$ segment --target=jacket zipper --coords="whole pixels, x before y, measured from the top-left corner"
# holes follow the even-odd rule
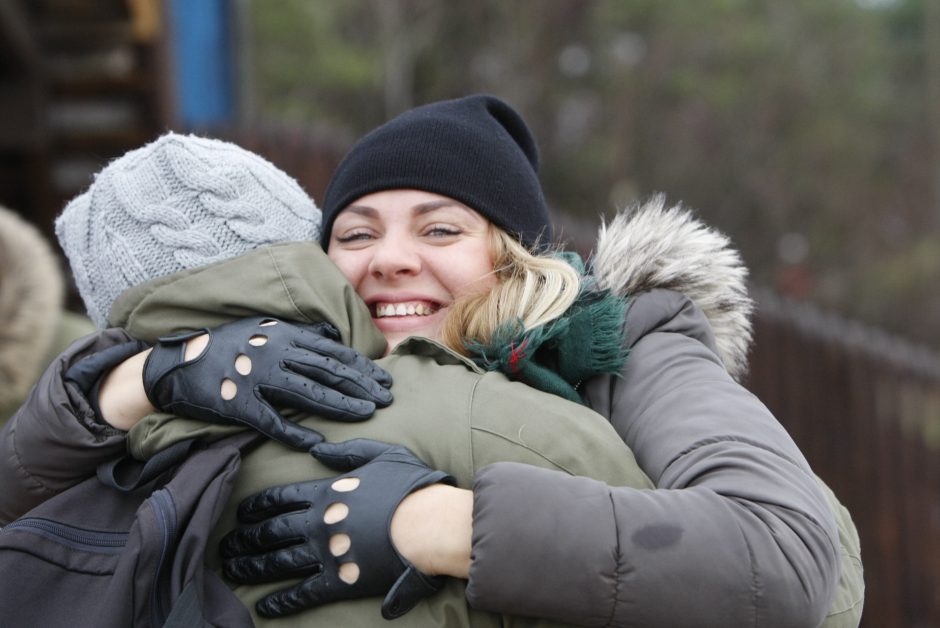
[[[94,552],[111,554],[120,552],[126,545],[128,537],[128,533],[122,533],[87,530],[59,522],[37,517],[28,517],[11,522],[1,530],[5,532],[16,529],[45,537],[75,549]]]
[[[163,582],[169,578],[164,578],[164,564],[171,555],[170,546],[176,536],[177,528],[176,510],[171,497],[165,488],[156,491],[148,498],[162,537],[160,555],[154,576],[151,594],[151,609],[153,626],[163,626],[169,614],[169,610],[163,607],[164,600],[169,599],[165,592],[169,582]]]

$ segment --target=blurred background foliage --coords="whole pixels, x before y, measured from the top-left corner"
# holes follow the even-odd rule
[[[431,0],[244,0],[241,10],[245,30],[241,44],[243,118],[275,120],[316,128],[347,144],[385,119],[419,103],[480,91],[501,95],[520,109],[535,131],[542,151],[542,180],[567,242],[585,252],[602,217],[660,190],[734,238],[757,283],[940,347],[940,155],[940,10],[934,0],[483,0],[462,3]]]

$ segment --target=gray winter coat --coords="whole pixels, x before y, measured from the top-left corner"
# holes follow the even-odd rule
[[[586,479],[562,479],[554,472],[505,463],[492,465],[478,474],[475,486],[474,539],[468,598],[472,604],[508,613],[540,615],[595,626],[817,626],[856,626],[860,620],[864,588],[857,535],[848,513],[816,478],[793,441],[760,401],[733,380],[744,372],[751,334],[744,268],[724,237],[710,230],[678,208],[665,210],[659,197],[634,213],[621,215],[601,235],[593,264],[602,285],[632,297],[625,322],[630,352],[622,377],[597,377],[582,390],[585,402],[610,420],[659,490],[647,491],[611,487]],[[512,520],[528,522],[523,535],[499,532]],[[524,574],[540,574],[536,583]]]

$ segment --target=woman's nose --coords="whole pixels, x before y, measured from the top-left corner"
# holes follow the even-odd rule
[[[387,240],[381,242],[373,249],[374,254],[370,262],[369,271],[376,278],[390,279],[417,274],[421,268],[421,260],[415,248],[406,242]]]

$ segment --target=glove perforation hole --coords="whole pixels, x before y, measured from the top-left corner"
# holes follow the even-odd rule
[[[226,378],[221,382],[220,395],[224,401],[228,401],[233,399],[237,394],[237,386],[235,382],[230,379]]]
[[[349,507],[344,503],[338,502],[332,504],[324,511],[323,520],[328,526],[344,520],[349,515]]]
[[[351,539],[348,534],[340,533],[331,536],[329,540],[329,550],[333,556],[338,557],[347,553],[351,547]]]
[[[202,356],[208,346],[210,338],[209,334],[202,334],[187,341],[185,345],[184,356],[184,361],[188,362]]]
[[[246,376],[250,374],[252,369],[252,362],[249,356],[240,353],[235,360],[235,368],[238,373],[243,376]]]
[[[359,580],[360,570],[358,564],[354,562],[348,562],[340,565],[338,571],[340,580],[347,584],[353,584]]]
[[[249,338],[248,343],[253,346],[259,347],[264,345],[268,342],[268,337],[262,334],[255,334]]]
[[[350,492],[356,490],[360,484],[360,478],[354,477],[343,477],[332,483],[330,487],[334,492]]]
[[[273,319],[265,319],[258,325],[261,327],[269,327],[274,326],[278,324],[278,321]]]

